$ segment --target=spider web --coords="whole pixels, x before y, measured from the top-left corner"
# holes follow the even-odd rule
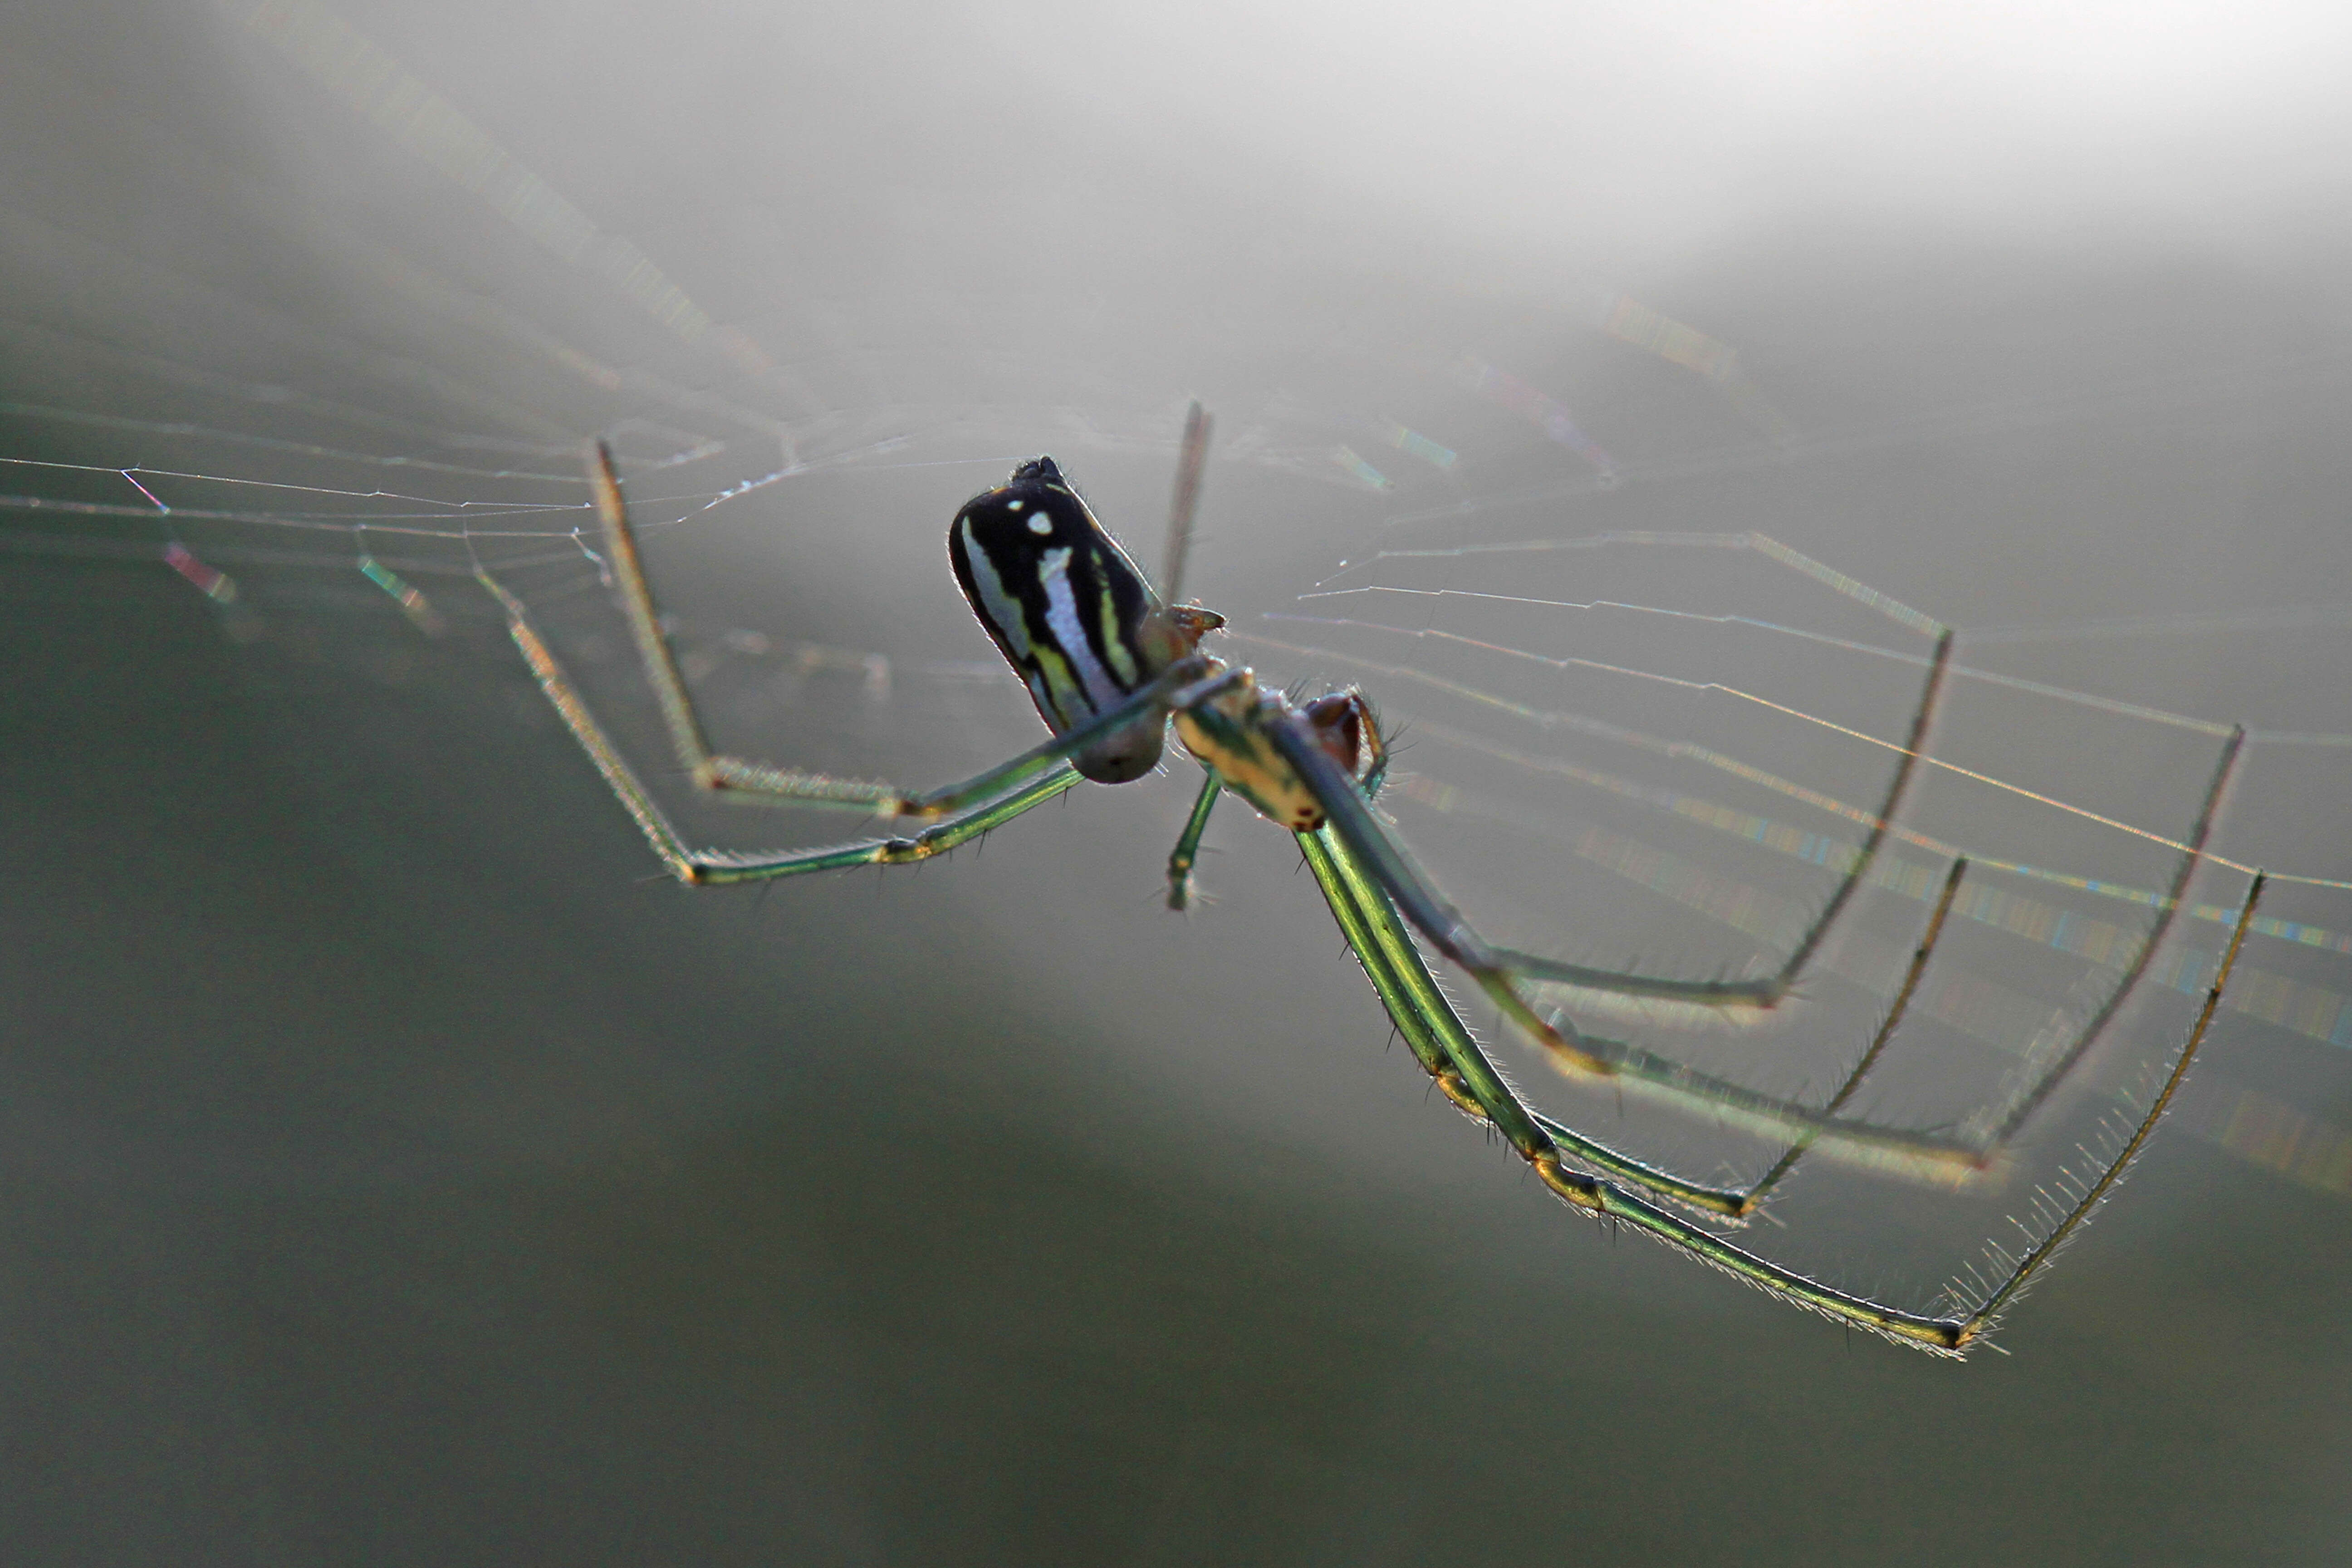
[[[1792,946],[1867,829],[1924,668],[1923,614],[1762,534],[1525,532],[1526,503],[1469,500],[1440,521],[1390,511],[1405,488],[1365,456],[1377,417],[1309,407],[1286,397],[1219,456],[1279,485],[1339,496],[1337,525],[1370,539],[1277,607],[1235,616],[1234,647],[1273,674],[1363,684],[1379,699],[1401,754],[1384,805],[1447,889],[1498,938],[1558,957],[1687,975],[1753,973]],[[1965,659],[1930,747],[1935,763],[1797,1005],[1762,1028],[1730,1028],[1710,1012],[1559,988],[1549,997],[1583,1021],[1765,1089],[1817,1098],[1850,1060],[1891,995],[1945,865],[1964,851],[1977,869],[1920,1005],[1863,1104],[1901,1125],[1948,1126],[2031,1085],[2154,930],[2223,725]],[[52,404],[8,409],[19,430],[64,429],[116,461],[8,456],[9,552],[142,563],[212,600],[225,637],[250,645],[322,636],[356,666],[397,684],[430,649],[461,646],[468,668],[515,679],[500,621],[471,576],[478,564],[520,592],[647,772],[663,775],[661,734],[614,617],[572,447],[457,434],[377,450],[289,437],[284,391],[215,390],[206,422],[149,420]],[[792,431],[789,461],[745,473],[740,437],[625,420],[613,431],[656,567],[694,561],[672,626],[713,722],[804,767],[929,781],[1005,755],[1034,723],[1007,672],[968,653],[970,627],[943,591],[923,637],[876,598],[791,603],[793,577],[850,581],[863,563],[897,553],[908,577],[929,563],[942,503],[1008,468],[1024,427],[1144,495],[1173,458],[1165,412],[1108,416],[1043,407],[898,428],[903,410],[845,416]],[[2084,1149],[2042,1184],[2054,1194],[2109,1141],[2210,973],[2246,866],[2216,851],[2131,1012],[2037,1147]],[[2352,904],[2342,879],[2284,869],[2293,910],[2268,915],[2224,1003],[2228,1016],[2341,1049],[2352,1026]],[[2237,1069],[2200,1077],[2174,1121],[2304,1185],[2347,1193],[2346,1134]],[[1538,1082],[1538,1094],[1692,1169],[1752,1176],[1769,1151],[1727,1153],[1720,1132]],[[2330,630],[2335,616],[2306,611],[2081,628],[2091,643]],[[667,800],[727,841],[822,841],[840,829],[815,814],[703,811],[668,777]],[[2244,790],[2259,790],[2266,764],[2341,752],[2344,734],[2252,731]],[[1387,448],[1456,485],[1481,453],[1391,421]],[[2009,1191],[1956,1207],[1946,1225],[1980,1235],[2019,1200]],[[1996,630],[1987,649],[2070,646],[2072,627]],[[1826,1229],[1863,1235],[1865,1189],[1843,1187],[1850,1222]],[[749,605],[710,586],[734,574],[752,589]],[[240,404],[270,416],[236,429]],[[526,694],[517,721],[546,722]]]
[[[1654,481],[1707,472],[1765,479],[1735,513],[1744,521],[1773,505],[1774,469],[1927,438],[1956,442],[2164,406],[2193,419],[2220,394],[2218,378],[2186,375],[1809,440],[1793,437],[1729,347],[1622,297],[1604,311],[1580,368],[1591,381],[1622,343],[1689,373],[1681,390],[1764,438],[1644,461],[1591,438],[1565,405],[1473,358],[1459,379],[1493,406],[1457,408],[1448,433],[1522,418],[1555,446],[1556,479],[1446,500],[1421,485],[1290,605],[1238,634],[1244,647],[1379,689],[1406,751],[1383,805],[1429,861],[1477,886],[1488,937],[1576,963],[1702,977],[1762,976],[1793,949],[1854,858],[1896,756],[1937,622],[1915,607],[1761,531],[1698,532],[1639,504]],[[1953,856],[1967,855],[1970,878],[1897,1039],[1921,1054],[1881,1067],[1860,1101],[1898,1125],[1988,1129],[2105,1018],[2143,962],[2145,983],[2082,1064],[2084,1081],[2023,1136],[2059,1169],[2030,1184],[2030,1215],[1995,1228],[2032,1237],[2058,1220],[2119,1140],[2152,1087],[2147,1047],[2186,1030],[2186,999],[2210,984],[2261,842],[2332,789],[2348,739],[2274,704],[2285,722],[2250,729],[2230,796],[2239,830],[2214,840],[2175,919],[2169,893],[2226,721],[2180,709],[2180,698],[2234,661],[2339,662],[2340,605],[1966,629],[1923,773],[1795,1006],[1755,1028],[1730,1027],[1711,1009],[1544,986],[1584,1027],[1621,1035],[1721,1075],[1819,1102],[1886,1012]],[[2305,1064],[2352,1042],[2342,868],[2289,868],[2221,1005]],[[2340,1195],[2352,1187],[2352,1137],[2222,1070],[2200,1076],[2174,1120],[2224,1149],[2299,1183]],[[1696,1141],[1645,1127],[1680,1169],[1707,1168]],[[1627,1118],[1604,1089],[1571,1122]],[[2335,359],[2301,355],[2275,368],[2335,375]]]
[[[1749,973],[1784,952],[1833,885],[1874,810],[1923,669],[1922,629],[1948,578],[1914,571],[1896,595],[1848,576],[1834,529],[1802,531],[1800,476],[2090,421],[2200,416],[2245,384],[2335,393],[2347,359],[2313,350],[2217,373],[2168,372],[1810,427],[1735,347],[1598,279],[1532,344],[1507,311],[1459,307],[1377,324],[1267,290],[1202,332],[1192,356],[1139,374],[1150,289],[1075,319],[1050,283],[1051,333],[992,275],[965,297],[824,294],[720,321],[646,247],[607,230],[376,45],[320,7],[275,5],[236,19],[319,99],[307,123],[446,182],[405,195],[429,238],[390,245],[383,222],[300,215],[307,256],[260,275],[121,232],[72,202],[8,214],[7,261],[26,286],[0,328],[26,393],[0,405],[0,549],[28,561],[106,560],[180,577],[241,645],[321,650],[390,685],[432,668],[517,689],[516,723],[547,725],[472,574],[482,567],[521,595],[631,754],[705,836],[771,845],[838,837],[837,819],[704,808],[664,772],[660,730],[610,605],[577,451],[591,432],[614,440],[686,663],[717,727],[795,765],[922,784],[961,775],[1028,743],[1035,723],[940,571],[940,531],[956,501],[1041,449],[1059,457],[1139,554],[1152,558],[1183,404],[1204,389],[1223,418],[1192,583],[1234,622],[1233,645],[1276,680],[1361,682],[1402,741],[1388,808],[1443,886],[1496,937],[1551,956],[1675,973]],[[1865,1105],[1905,1124],[1953,1124],[2032,1079],[2153,929],[2216,747],[2238,712],[2164,690],[2165,668],[2212,659],[2266,671],[2316,646],[2340,665],[2345,607],[2291,605],[1969,628],[1931,769],[1798,1007],[1760,1028],[1580,991],[1554,999],[1603,1027],[1777,1092],[1821,1092],[1869,1037],[1952,853],[1978,868],[1923,1005]],[[2352,1041],[2352,889],[2342,868],[2292,858],[2326,836],[2293,804],[2337,781],[2352,735],[2319,716],[2252,728],[2236,811],[2134,1005],[2032,1151],[2044,1168],[2076,1168],[2184,1026],[2258,848],[2283,883],[2224,1006],[2260,1050],[2200,1077],[2176,1121],[2238,1155],[2316,1189],[2352,1194],[2352,1135],[2298,1104]],[[1546,1096],[1701,1172],[1754,1173],[1771,1151],[1549,1083]],[[282,235],[299,204],[249,181],[222,180],[165,230],[215,241],[238,219]],[[1827,1233],[1859,1237],[1877,1192],[1863,1178],[1822,1182]],[[1955,1206],[1942,1225],[1974,1240],[2020,1204],[2017,1184]],[[1223,820],[1213,848],[1263,830]]]

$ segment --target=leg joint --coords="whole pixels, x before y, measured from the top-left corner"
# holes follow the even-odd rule
[[[1529,1163],[1548,1187],[1575,1206],[1595,1213],[1606,1212],[1606,1188],[1596,1179],[1565,1169],[1555,1152],[1544,1152],[1529,1156]]]

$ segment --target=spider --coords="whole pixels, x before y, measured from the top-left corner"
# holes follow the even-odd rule
[[[914,830],[835,847],[747,853],[689,848],[581,700],[518,598],[478,565],[477,576],[505,609],[510,634],[562,718],[670,872],[697,887],[923,860],[970,841],[1084,781],[1118,784],[1158,767],[1170,727],[1206,775],[1168,865],[1170,904],[1184,907],[1199,844],[1216,802],[1227,791],[1294,836],[1338,924],[1402,1037],[1447,1100],[1501,1136],[1550,1192],[1580,1212],[1631,1226],[1801,1306],[1904,1344],[1958,1358],[1974,1345],[2116,1184],[2165,1111],[2208,1030],[2263,891],[2255,874],[2195,1022],[2142,1119],[2064,1215],[1973,1300],[1952,1295],[1941,1314],[1904,1310],[1802,1275],[1738,1245],[1730,1235],[1816,1143],[1874,1163],[1959,1175],[1985,1169],[2099,1036],[2142,976],[2199,862],[2243,737],[2225,749],[2155,923],[2113,986],[2030,1088],[1956,1133],[1908,1131],[1841,1114],[1909,1007],[1968,868],[1955,858],[1885,1018],[1841,1089],[1820,1107],[1769,1095],[1538,1011],[1521,984],[1546,983],[1735,1011],[1770,1009],[1788,997],[1876,856],[1918,763],[1948,665],[1953,634],[1941,630],[1895,776],[1850,868],[1776,973],[1759,980],[1699,981],[1576,966],[1488,942],[1442,894],[1375,806],[1389,759],[1373,708],[1351,687],[1299,704],[1201,647],[1224,622],[1212,611],[1176,602],[1208,447],[1209,422],[1196,404],[1184,428],[1162,584],[1156,588],[1047,457],[1026,462],[957,512],[947,541],[954,574],[971,609],[1031,695],[1050,738],[971,779],[916,794],[742,759],[713,751],[664,631],[608,448],[592,445],[586,465],[616,590],[679,759],[700,788],[866,813]],[[1785,1153],[1746,1187],[1701,1184],[1622,1153],[1532,1107],[1501,1074],[1432,971],[1423,946],[1465,973],[1502,1017],[1566,1071],[1724,1116],[1787,1139]]]

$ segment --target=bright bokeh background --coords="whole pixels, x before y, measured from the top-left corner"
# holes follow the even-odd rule
[[[1212,836],[1213,907],[1179,921],[1154,897],[1191,780],[1078,794],[944,865],[705,898],[669,889],[539,700],[445,539],[400,546],[450,630],[426,639],[346,564],[360,489],[567,505],[572,443],[612,430],[649,506],[845,454],[662,532],[655,566],[688,631],[889,652],[891,699],[713,654],[713,710],[746,745],[853,772],[944,773],[1030,741],[939,559],[946,517],[1010,459],[1050,446],[1148,557],[1184,401],[1223,420],[1193,587],[1244,626],[1378,547],[1627,529],[1760,530],[1969,630],[1980,666],[2279,735],[2352,731],[2347,27],[2289,7],[1658,7],[506,6],[238,2],[207,9],[99,4],[16,19],[0,63],[0,457],[84,466],[0,474],[4,621],[0,1341],[12,1562],[1435,1563],[1553,1550],[1594,1562],[2333,1562],[2346,1524],[2352,1071],[2326,1018],[2239,1009],[2132,1185],[2019,1313],[2000,1355],[1953,1369],[1862,1342],[1564,1215],[1425,1091],[1278,838],[1233,815]],[[1999,1216],[1904,1185],[1827,1172],[1790,1191],[1790,1255],[1870,1289],[1924,1290]],[[2140,731],[1977,710],[1951,729],[2058,794],[2177,826],[2203,764]],[[2308,877],[2347,878],[2347,749],[2258,743],[2216,848]],[[584,556],[504,553],[649,772],[659,740]],[[157,520],[24,502],[125,503],[133,464],[179,508],[251,506],[257,479],[275,522],[182,525],[247,592],[226,611],[161,565]],[[1737,348],[1740,396],[1597,329],[1624,296]],[[1902,698],[1767,649],[1731,648],[1742,676],[1896,730]],[[1675,956],[1679,935],[1600,900],[1567,910],[1561,942],[1601,961]],[[1464,385],[1473,354],[1569,409],[1613,470]],[[2341,953],[2270,938],[2255,957],[2302,995],[2352,994]],[[2179,995],[2130,1016],[2099,1081],[2119,1083],[2177,1033]],[[1780,585],[1667,574],[1643,587],[1756,610]],[[742,843],[840,826],[678,805]],[[1371,443],[1382,419],[1459,444],[1444,473]],[[2279,917],[2352,931],[2352,896],[2286,889]],[[1331,456],[1343,443],[1396,481],[1375,491]]]

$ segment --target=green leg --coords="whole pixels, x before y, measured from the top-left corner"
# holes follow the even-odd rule
[[[1498,1131],[1554,1193],[1580,1210],[1627,1224],[1712,1265],[1825,1316],[1934,1353],[1958,1357],[1990,1331],[2000,1312],[2109,1193],[2159,1121],[2206,1036],[2259,900],[2263,879],[2257,875],[2201,1011],[2168,1076],[2130,1139],[2070,1211],[1970,1308],[1942,1316],[1900,1310],[1831,1287],[1766,1259],[1629,1190],[1634,1184],[1684,1203],[1700,1202],[1710,1193],[1609,1151],[1525,1105],[1486,1058],[1423,964],[1381,881],[1345,837],[1328,827],[1298,837],[1337,919],[1414,1054],[1449,1096]],[[1563,1156],[1606,1173],[1595,1177],[1562,1165]]]
[[[1929,1133],[1843,1117],[1788,1098],[1765,1093],[1635,1045],[1583,1033],[1565,1019],[1540,1016],[1517,988],[1518,975],[1440,893],[1303,723],[1276,722],[1268,732],[1277,750],[1313,787],[1328,813],[1330,827],[1405,919],[1450,961],[1461,966],[1493,1005],[1569,1076],[1608,1080],[1622,1089],[1689,1108],[1766,1136],[1810,1142],[1843,1159],[1948,1181],[1968,1179],[1991,1164],[1998,1142],[1982,1135]],[[2226,748],[2196,834],[2189,839],[2176,877],[2172,906],[2200,859],[2203,836],[2231,773],[2237,748]],[[2143,963],[2160,940],[2171,916],[2168,909],[2142,947]],[[2030,1088],[2029,1109],[2054,1080],[2045,1072]],[[2016,1121],[2011,1100],[2000,1108],[2005,1125]],[[2063,1057],[2067,1066],[2080,1055],[2080,1041]],[[2103,1026],[2113,1011],[2105,1008],[2091,1025]]]
[[[1703,1104],[1710,1114],[1786,1140],[1811,1134],[1857,1157],[1942,1168],[1974,1169],[1979,1152],[1948,1140],[1823,1116],[1812,1108],[1711,1075],[1629,1043],[1589,1036],[1538,1016],[1517,990],[1513,976],[1457,910],[1447,902],[1303,724],[1276,723],[1269,733],[1283,757],[1310,783],[1326,809],[1333,836],[1400,913],[1450,961],[1463,968],[1502,1014],[1570,1076],[1606,1079],[1638,1092],[1647,1090],[1673,1102]]]
[[[1944,924],[1956,900],[1969,863],[1963,856],[1954,860],[1940,895],[1901,984],[1872,1040],[1840,1089],[1822,1108],[1824,1115],[1835,1116],[1850,1100],[1887,1047],[1904,1019],[1922,981]],[[1761,1177],[1746,1188],[1742,1212],[1752,1212],[1800,1162],[1814,1142],[1811,1137],[1799,1137]]]
[[[1435,987],[1383,892],[1349,845],[1328,827],[1298,837],[1345,932],[1368,943],[1357,952],[1418,1058],[1451,1099],[1496,1129],[1553,1193],[1584,1212],[1620,1219],[1782,1296],[1899,1341],[1949,1354],[1957,1349],[1959,1324],[1885,1307],[1826,1287],[1754,1255],[1612,1183],[1567,1167],[1562,1157],[1593,1163],[1630,1181],[1673,1190],[1679,1198],[1699,1191],[1586,1140],[1527,1106],[1507,1085]]]
[[[973,809],[935,823],[911,837],[895,837],[814,849],[740,853],[690,849],[593,719],[526,616],[520,603],[484,573],[479,578],[509,612],[509,632],[556,710],[666,866],[682,882],[705,885],[771,879],[868,865],[901,864],[927,858],[971,840],[1081,782],[1066,761],[1049,756],[1028,769],[1015,788]],[[1010,764],[982,777],[1009,774],[1015,769]]]
[[[1431,974],[1389,900],[1373,889],[1356,889],[1340,873],[1336,860],[1318,835],[1301,835],[1308,863],[1368,976],[1424,1067],[1456,1104],[1484,1119],[1451,1067],[1444,1039],[1467,1037],[1466,1027]],[[1729,1219],[1745,1220],[1800,1161],[1813,1139],[1801,1136],[1760,1180],[1744,1188],[1696,1184],[1601,1145],[1535,1111],[1537,1123],[1582,1163],[1693,1208]],[[1850,1100],[1883,1052],[1908,1010],[1965,874],[1967,861],[1956,859],[1902,985],[1874,1036],[1845,1082],[1822,1110],[1832,1116]]]
[[[1472,1091],[1461,1063],[1486,1060],[1472,1036],[1444,995],[1388,900],[1367,879],[1326,829],[1296,836],[1339,924],[1412,1053],[1452,1101],[1479,1120],[1489,1120],[1480,1098]],[[1731,1218],[1744,1214],[1741,1193],[1695,1184],[1610,1149],[1530,1109],[1527,1113],[1536,1129],[1580,1163],[1695,1208]]]
[[[2186,894],[2231,781],[2246,736],[2245,728],[2238,725],[2226,743],[2197,822],[2185,840],[2185,849],[2154,921],[2099,1007],[2079,1026],[2070,1043],[2037,1072],[2032,1072],[2000,1107],[1967,1130],[1974,1135],[1994,1145],[2007,1142],[2034,1113],[2095,1044],[2142,979],[2179,910],[2186,906]]]
[[[1743,981],[1692,981],[1576,965],[1507,948],[1491,950],[1497,964],[1521,977],[1630,994],[1724,1006],[1773,1007],[1786,998],[1870,873],[1925,753],[1925,742],[1945,685],[1954,637],[1948,627],[1939,635],[1906,742],[1888,788],[1847,871],[1774,974]]]
[[[1187,909],[1193,891],[1192,873],[1205,828],[1223,785],[1214,772],[1208,772],[1180,837],[1171,854],[1167,867],[1169,909],[1181,911]]]
[[[928,792],[899,797],[890,815],[921,818],[957,811],[1002,793],[1051,769],[1068,769],[1067,757],[1154,709],[1165,710],[1173,698],[1205,674],[1209,661],[1197,656],[1171,666],[1160,676],[1084,725],[1048,739],[1014,758],[961,783]]]

